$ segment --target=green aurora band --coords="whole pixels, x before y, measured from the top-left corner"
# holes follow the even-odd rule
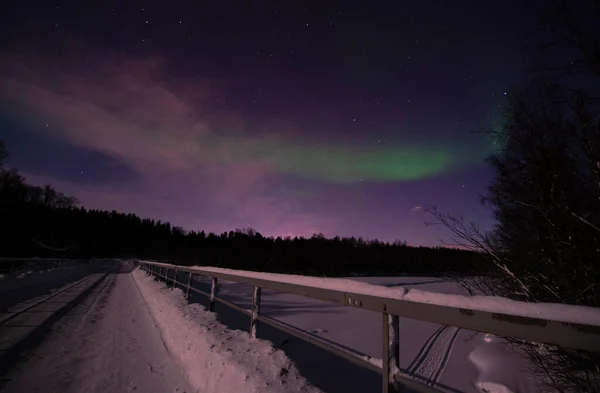
[[[367,181],[372,182],[393,182],[410,181],[428,178],[459,169],[469,165],[481,163],[494,150],[494,145],[488,141],[474,139],[470,144],[459,144],[415,145],[400,147],[386,146],[366,148],[356,145],[341,147],[332,144],[294,143],[277,138],[253,138],[234,136],[220,136],[202,140],[205,159],[223,164],[232,163],[266,163],[276,172],[309,179],[341,184],[348,184]]]

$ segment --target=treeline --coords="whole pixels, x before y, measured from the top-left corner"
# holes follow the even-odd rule
[[[236,230],[218,234],[184,230],[164,222],[141,218],[133,214],[86,209],[79,206],[76,200],[54,190],[51,186],[39,187],[28,185],[16,170],[8,170],[0,166],[0,257],[131,258],[157,260],[180,264],[208,265],[240,269],[326,276],[419,274],[424,275],[439,275],[451,272],[469,274],[480,255],[459,249],[411,247],[401,242],[388,243],[351,237],[327,239],[321,234],[316,234],[310,238],[266,237],[252,229]],[[0,145],[0,165],[7,155],[4,146]]]

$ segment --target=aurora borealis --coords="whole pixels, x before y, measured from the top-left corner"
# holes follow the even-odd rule
[[[491,225],[489,212],[477,202],[491,175],[483,160],[496,146],[472,130],[498,126],[505,91],[518,82],[528,62],[528,38],[535,20],[533,12],[516,1],[484,4],[465,0],[454,6],[424,0],[419,5],[388,2],[378,6],[348,2],[282,4],[277,2],[198,5],[170,5],[154,2],[119,4],[40,3],[36,10],[14,3],[3,16],[0,85],[0,138],[6,140],[13,164],[33,183],[50,183],[63,192],[75,196],[87,207],[122,211],[168,221],[183,228],[218,232],[251,226],[267,236],[310,236],[314,233],[405,241],[429,246],[448,236],[441,228],[423,226],[428,218],[421,207],[431,205],[462,214],[486,228]]]

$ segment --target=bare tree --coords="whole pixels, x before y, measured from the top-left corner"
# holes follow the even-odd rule
[[[580,55],[564,67],[544,68],[544,78],[536,78],[528,87],[513,90],[509,95],[503,130],[489,132],[492,137],[502,140],[502,148],[487,159],[496,173],[483,200],[491,209],[497,222],[492,232],[485,233],[472,224],[465,223],[460,216],[444,213],[432,207],[428,210],[437,223],[451,229],[456,244],[483,253],[486,257],[477,268],[477,277],[454,277],[471,292],[502,296],[532,302],[553,302],[600,307],[600,100],[593,96],[600,76],[600,30],[588,30],[580,20],[581,15],[571,8],[574,2],[558,1],[545,20],[563,42]],[[525,350],[548,391],[571,392],[600,392],[600,355],[545,345],[508,340]],[[554,79],[545,78],[548,72],[561,76],[585,73],[592,93],[577,88],[559,86]],[[600,20],[600,1],[591,1],[597,16]]]

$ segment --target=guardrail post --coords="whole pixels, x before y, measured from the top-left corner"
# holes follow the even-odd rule
[[[176,269],[174,269],[174,273],[173,277],[171,290],[173,290],[175,287],[177,279],[178,270]]]
[[[250,338],[254,340],[257,336],[259,322],[258,317],[260,313],[261,297],[261,287],[255,286],[254,289],[252,308],[251,318],[250,333]]]
[[[383,351],[382,360],[382,392],[385,393],[400,392],[400,386],[395,377],[399,371],[399,316],[390,315],[384,312],[382,320],[382,347]]]
[[[190,300],[190,289],[192,282],[193,278],[193,274],[190,272],[188,272],[188,279],[186,291],[186,295],[185,296],[186,300]]]
[[[209,305],[209,310],[210,312],[214,312],[215,306],[215,298],[218,292],[218,280],[216,277],[212,277],[212,281],[210,298]]]

